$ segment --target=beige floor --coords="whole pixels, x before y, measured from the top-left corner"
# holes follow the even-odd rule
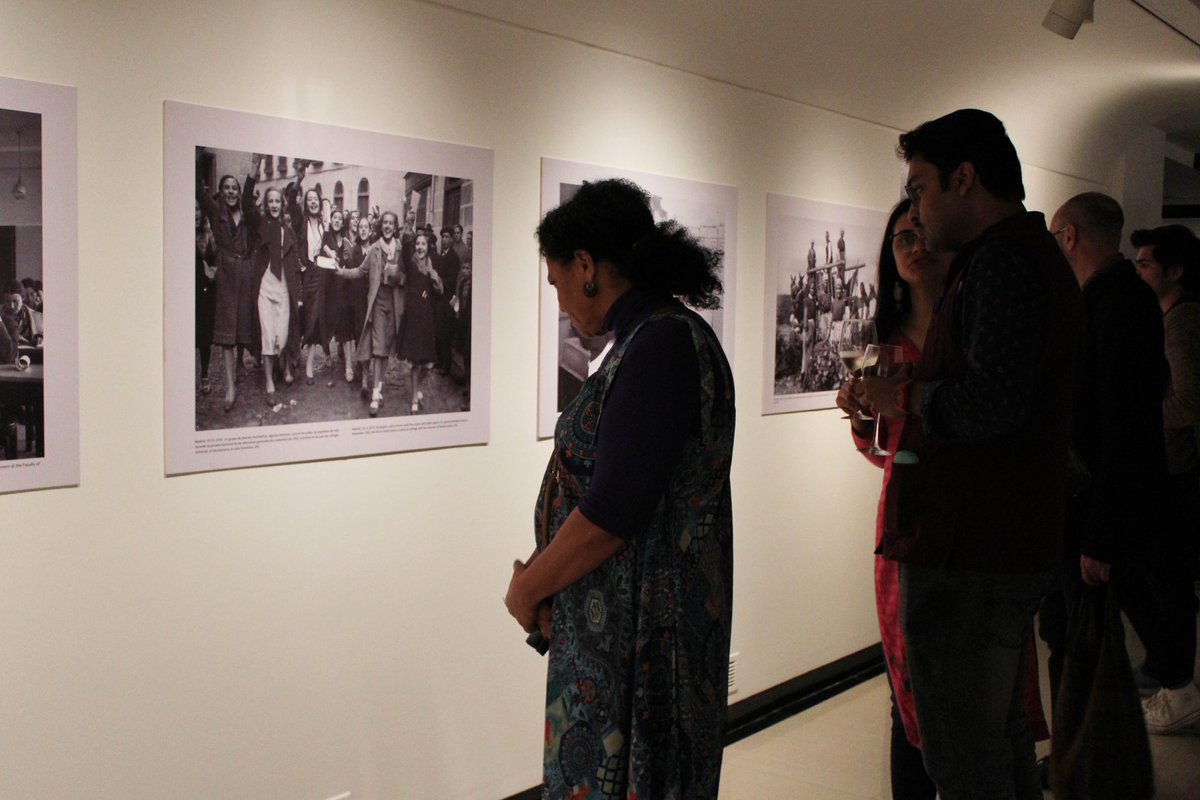
[[[726,748],[719,800],[890,800],[890,781],[888,773],[889,701],[886,678],[880,676]],[[1150,736],[1158,790],[1155,800],[1200,800],[1200,728],[1176,736]],[[1141,661],[1140,645],[1131,634],[1130,651],[1135,660]],[[1043,694],[1047,692],[1043,657]],[[1039,756],[1045,753],[1046,743],[1039,744]]]

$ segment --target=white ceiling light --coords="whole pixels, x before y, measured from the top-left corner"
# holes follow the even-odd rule
[[[1094,0],[1054,0],[1042,23],[1043,27],[1058,35],[1068,39],[1074,39],[1083,23],[1093,21],[1093,10]]]

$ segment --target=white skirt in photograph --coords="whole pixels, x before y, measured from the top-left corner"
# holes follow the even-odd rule
[[[290,321],[290,298],[286,283],[268,268],[264,273],[260,284],[257,304],[262,337],[262,356],[278,356],[286,346]]]

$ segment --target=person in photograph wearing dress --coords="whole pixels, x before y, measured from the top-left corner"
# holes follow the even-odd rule
[[[195,241],[196,245],[195,262],[195,340],[200,362],[200,392],[207,396],[211,390],[209,371],[213,338],[213,326],[216,304],[216,249],[214,239],[198,203],[195,208]]]
[[[337,343],[329,345],[335,352],[338,345],[342,348],[345,359],[346,382],[354,381],[353,368],[357,340],[356,329],[361,318],[355,318],[348,294],[359,286],[343,281],[326,279],[325,317],[329,323],[328,335]],[[330,213],[329,226],[324,235],[321,254],[337,263],[339,270],[346,265],[348,254],[352,252],[353,234],[343,224],[345,216],[341,209],[333,208]]]
[[[398,348],[398,356],[410,365],[411,397],[410,412],[416,415],[424,405],[424,397],[421,388],[427,373],[437,355],[436,337],[437,305],[445,290],[442,278],[434,267],[430,253],[431,241],[424,231],[416,233],[412,260],[408,267],[408,275],[405,287],[406,301],[405,316]]]
[[[333,274],[344,280],[352,279],[355,273],[366,277],[368,282],[367,312],[358,344],[357,360],[370,362],[371,380],[372,385],[369,412],[372,417],[376,416],[384,400],[382,391],[389,358],[395,350],[396,339],[405,311],[405,298],[402,290],[405,282],[399,238],[399,221],[395,212],[385,211],[380,218],[380,239],[368,247],[362,263],[356,268],[339,270]]]
[[[256,240],[255,265],[259,274],[258,317],[260,322],[262,362],[267,405],[276,404],[275,361],[280,361],[285,382],[292,383],[291,360],[299,345],[299,314],[298,305],[301,294],[298,247],[294,232],[283,218],[284,198],[279,189],[271,188],[265,193],[262,210],[251,218]]]
[[[546,214],[536,233],[560,307],[578,332],[589,337],[612,331],[615,341],[603,362],[558,418],[552,455],[535,509],[536,550],[526,562],[515,561],[505,604],[524,631],[545,637],[549,654],[544,731],[543,797],[552,800],[581,797],[714,799],[718,796],[727,700],[732,591],[733,520],[729,476],[734,440],[734,384],[722,347],[707,322],[686,307],[715,308],[720,299],[719,254],[701,246],[675,221],[655,222],[647,193],[627,180],[586,181],[572,199]]]
[[[259,335],[256,308],[258,290],[256,270],[252,258],[253,240],[245,219],[246,212],[254,208],[254,177],[247,176],[244,187],[231,175],[225,175],[219,180],[217,196],[211,196],[199,172],[197,178],[197,201],[210,226],[215,241],[217,260],[216,295],[212,341],[222,349],[226,386],[224,409],[227,414],[232,409],[236,400],[236,384],[235,358],[238,347],[254,348]]]
[[[364,216],[359,216],[356,223],[356,235],[350,243],[349,254],[343,262],[344,270],[338,273],[343,279],[343,290],[346,295],[354,324],[354,342],[360,342],[363,334],[363,327],[368,311],[368,281],[364,273],[360,271],[372,242],[372,229],[369,220]],[[363,360],[359,354],[359,348],[355,347],[354,363],[358,364],[363,396],[370,397],[370,359]],[[351,382],[354,375],[348,371]]]
[[[344,309],[348,348],[344,348],[346,359],[345,377],[348,384],[356,380],[357,346],[363,320],[366,314],[367,282],[359,272],[345,275],[343,280],[332,280],[329,287],[331,292],[340,291]],[[367,248],[370,244],[370,229],[356,211],[347,216],[345,235],[342,239],[341,252],[338,260],[341,270],[356,269],[365,258]]]
[[[314,383],[314,358],[317,346],[327,350],[329,346],[328,326],[325,319],[325,291],[331,271],[318,267],[316,262],[322,251],[326,227],[322,215],[322,198],[316,189],[303,190],[307,166],[302,160],[296,168],[296,180],[285,188],[288,210],[298,244],[302,283],[301,315],[302,345],[306,348],[305,375],[308,386]]]

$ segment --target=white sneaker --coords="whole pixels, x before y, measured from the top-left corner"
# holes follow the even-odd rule
[[[369,415],[373,417],[377,415],[378,410],[383,403],[383,395],[380,387],[376,387],[372,393],[372,398],[369,407]]]
[[[1200,691],[1194,683],[1190,683],[1179,689],[1164,688],[1142,702],[1148,734],[1171,734],[1200,721]]]

